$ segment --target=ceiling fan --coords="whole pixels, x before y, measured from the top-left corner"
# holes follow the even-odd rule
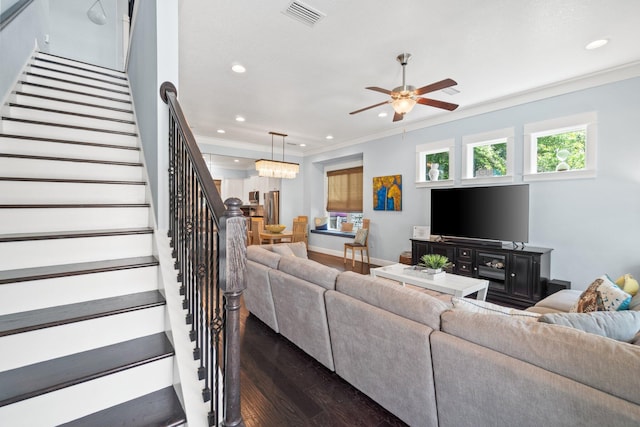
[[[452,86],[457,85],[457,82],[451,79],[447,79],[424,86],[417,89],[414,86],[406,85],[405,80],[405,68],[412,54],[404,53],[397,56],[397,60],[402,66],[402,86],[389,90],[378,87],[365,87],[367,89],[383,93],[392,96],[389,100],[357,110],[350,113],[352,115],[386,104],[392,104],[395,112],[393,122],[399,121],[403,119],[404,115],[412,110],[413,106],[417,103],[447,110],[452,111],[456,109],[459,105],[433,99],[420,97],[421,95],[443,89]]]

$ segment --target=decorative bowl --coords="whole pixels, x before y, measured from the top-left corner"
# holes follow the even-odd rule
[[[270,225],[265,225],[265,229],[270,232],[273,233],[281,233],[286,227],[285,225],[279,224],[268,224]]]

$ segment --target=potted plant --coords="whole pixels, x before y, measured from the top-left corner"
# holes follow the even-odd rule
[[[451,264],[447,257],[439,254],[425,254],[420,259],[420,266],[426,267],[426,272],[429,274],[436,274],[441,273],[443,268],[447,267]]]

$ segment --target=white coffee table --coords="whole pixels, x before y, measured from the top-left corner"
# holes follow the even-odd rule
[[[407,271],[406,269],[411,267],[400,263],[371,269],[370,274],[375,277],[382,277],[400,282],[404,285],[409,284],[452,295],[458,297],[462,297],[477,292],[477,300],[485,301],[489,282],[488,280],[478,279],[447,273],[443,275],[432,278],[427,278],[426,274],[415,271]]]

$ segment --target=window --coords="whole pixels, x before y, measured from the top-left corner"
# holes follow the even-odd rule
[[[425,187],[443,185],[451,185],[454,178],[454,139],[441,141],[420,145],[416,147],[416,185],[419,187]]]
[[[462,179],[476,182],[480,181],[484,183],[497,182],[506,180],[513,181],[513,150],[514,132],[513,128],[508,128],[480,134],[471,135],[463,137],[463,152]]]
[[[597,116],[595,112],[582,114],[554,119],[525,125],[524,131],[525,145],[524,157],[525,161],[524,176],[525,180],[585,178],[595,177],[596,173]]]
[[[341,224],[345,222],[354,223],[354,229],[360,228],[362,224],[363,210],[363,166],[357,166],[343,169],[329,170],[326,172],[327,180],[327,211],[329,214],[329,229],[341,230]]]

